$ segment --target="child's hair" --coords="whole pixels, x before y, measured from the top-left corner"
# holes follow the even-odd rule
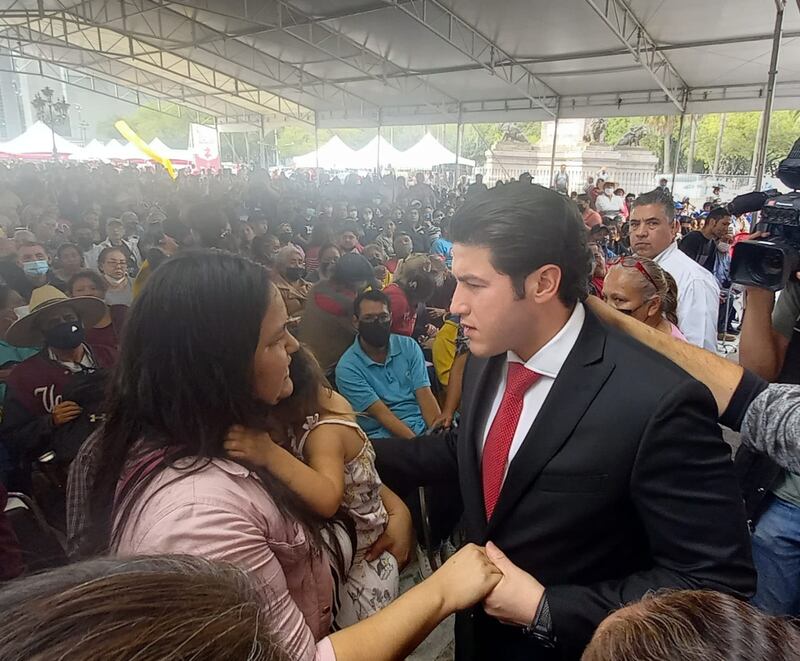
[[[293,385],[292,395],[282,401],[274,407],[273,414],[278,421],[290,427],[294,427],[305,422],[306,417],[317,414],[349,415],[349,411],[338,411],[332,410],[325,404],[321,396],[324,392],[330,395],[333,389],[316,358],[307,347],[301,345],[298,351],[293,354],[289,370]]]

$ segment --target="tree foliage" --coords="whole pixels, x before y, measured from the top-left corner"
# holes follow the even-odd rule
[[[201,121],[208,121],[208,118],[187,112],[181,112],[181,116],[175,116],[147,108],[143,106],[130,115],[123,117],[116,117],[97,123],[97,137],[106,141],[112,138],[120,139],[120,135],[113,125],[120,119],[124,119],[135,132],[144,140],[148,142],[157,137],[170,147],[177,148],[183,148],[187,146],[190,123]]]

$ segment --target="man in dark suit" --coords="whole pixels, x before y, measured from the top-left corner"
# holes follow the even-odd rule
[[[711,393],[686,373],[642,345],[602,325],[584,306],[591,260],[581,216],[572,201],[542,187],[514,184],[487,192],[467,202],[452,220],[454,271],[458,284],[450,310],[460,317],[472,354],[465,371],[461,427],[445,436],[376,442],[379,472],[390,487],[459,482],[468,541],[487,545],[487,553],[503,572],[504,578],[482,606],[459,614],[456,624],[456,659],[578,659],[598,624],[612,611],[652,591],[667,588],[719,590],[745,599],[756,586],[744,513],[726,444],[722,440]]]

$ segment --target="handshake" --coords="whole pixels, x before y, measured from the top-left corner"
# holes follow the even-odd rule
[[[484,548],[470,543],[455,554],[423,584],[428,589],[441,599],[447,614],[468,608],[481,601],[487,614],[506,624],[525,627],[532,623],[545,590],[544,586],[533,577],[515,565],[497,546],[490,542]]]

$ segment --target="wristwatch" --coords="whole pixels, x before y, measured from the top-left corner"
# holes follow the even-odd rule
[[[552,622],[549,603],[545,592],[540,601],[531,624],[523,629],[524,634],[536,640],[542,647],[551,648],[555,647],[556,641],[556,637],[552,629]]]

